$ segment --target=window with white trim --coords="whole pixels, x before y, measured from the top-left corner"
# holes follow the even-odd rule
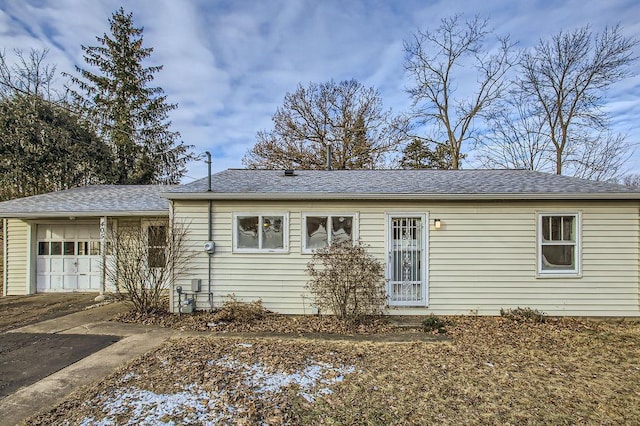
[[[286,214],[279,213],[269,214],[252,214],[238,213],[234,215],[234,251],[239,252],[254,252],[258,251],[271,252],[284,252],[288,250],[288,218]]]
[[[148,266],[152,268],[161,268],[166,266],[167,246],[168,241],[167,236],[167,225],[149,225],[147,228],[148,262]]]
[[[538,213],[538,274],[543,275],[563,274],[578,275],[580,272],[580,214],[575,212],[573,213]]]
[[[303,246],[302,244],[303,252],[310,253],[314,250],[325,247],[333,243],[343,241],[350,241],[355,242],[356,238],[356,214],[303,214]]]

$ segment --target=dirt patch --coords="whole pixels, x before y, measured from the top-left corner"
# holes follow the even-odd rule
[[[113,424],[174,422],[178,424],[391,424],[640,424],[640,321],[547,320],[544,324],[500,318],[449,318],[448,341],[396,343],[282,339],[222,338],[219,334],[172,341],[134,361],[91,388],[82,390],[50,412],[31,420],[30,424]]]
[[[0,333],[2,332],[49,319],[55,318],[75,312],[80,311],[87,307],[96,303],[94,300],[96,293],[48,293],[23,296],[8,296],[0,298]]]
[[[117,336],[101,336],[62,334],[7,333],[2,336],[0,343],[0,400],[23,386],[27,386],[73,363],[78,361],[95,352],[102,349],[119,340]]]

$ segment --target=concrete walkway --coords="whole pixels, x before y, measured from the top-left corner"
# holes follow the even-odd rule
[[[120,304],[114,303],[71,314],[66,316],[11,330],[10,333],[37,333],[103,335],[120,336],[119,341],[82,359],[31,385],[24,387],[0,401],[0,425],[18,425],[31,416],[48,409],[63,401],[70,393],[82,386],[90,384],[103,378],[125,363],[155,348],[173,336],[182,334],[174,330],[142,325],[117,323],[108,321],[113,315],[126,309]]]

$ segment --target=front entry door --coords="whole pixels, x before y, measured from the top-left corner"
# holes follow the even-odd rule
[[[426,214],[413,215],[408,213],[407,215],[388,215],[388,261],[387,270],[389,305],[394,306],[427,306],[427,260],[427,237],[426,230],[427,218]]]

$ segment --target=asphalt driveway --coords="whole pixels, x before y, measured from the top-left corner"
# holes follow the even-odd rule
[[[118,341],[120,337],[114,336],[108,336],[64,334],[7,333],[6,333],[0,336],[0,399],[4,398],[22,387],[27,386],[64,368]]]
[[[0,332],[0,424],[5,425],[19,424],[29,417],[62,401],[70,393],[81,386],[89,384],[105,376],[131,359],[156,347],[171,336],[172,332],[153,327],[113,322],[109,321],[114,315],[129,309],[121,303],[91,306],[86,297],[71,294],[68,301],[61,295],[55,295],[55,300],[48,300],[42,295],[14,300],[0,299],[0,317],[4,316],[7,331]],[[43,321],[37,323],[30,306],[39,312]],[[9,318],[8,310],[12,311],[13,318]]]

